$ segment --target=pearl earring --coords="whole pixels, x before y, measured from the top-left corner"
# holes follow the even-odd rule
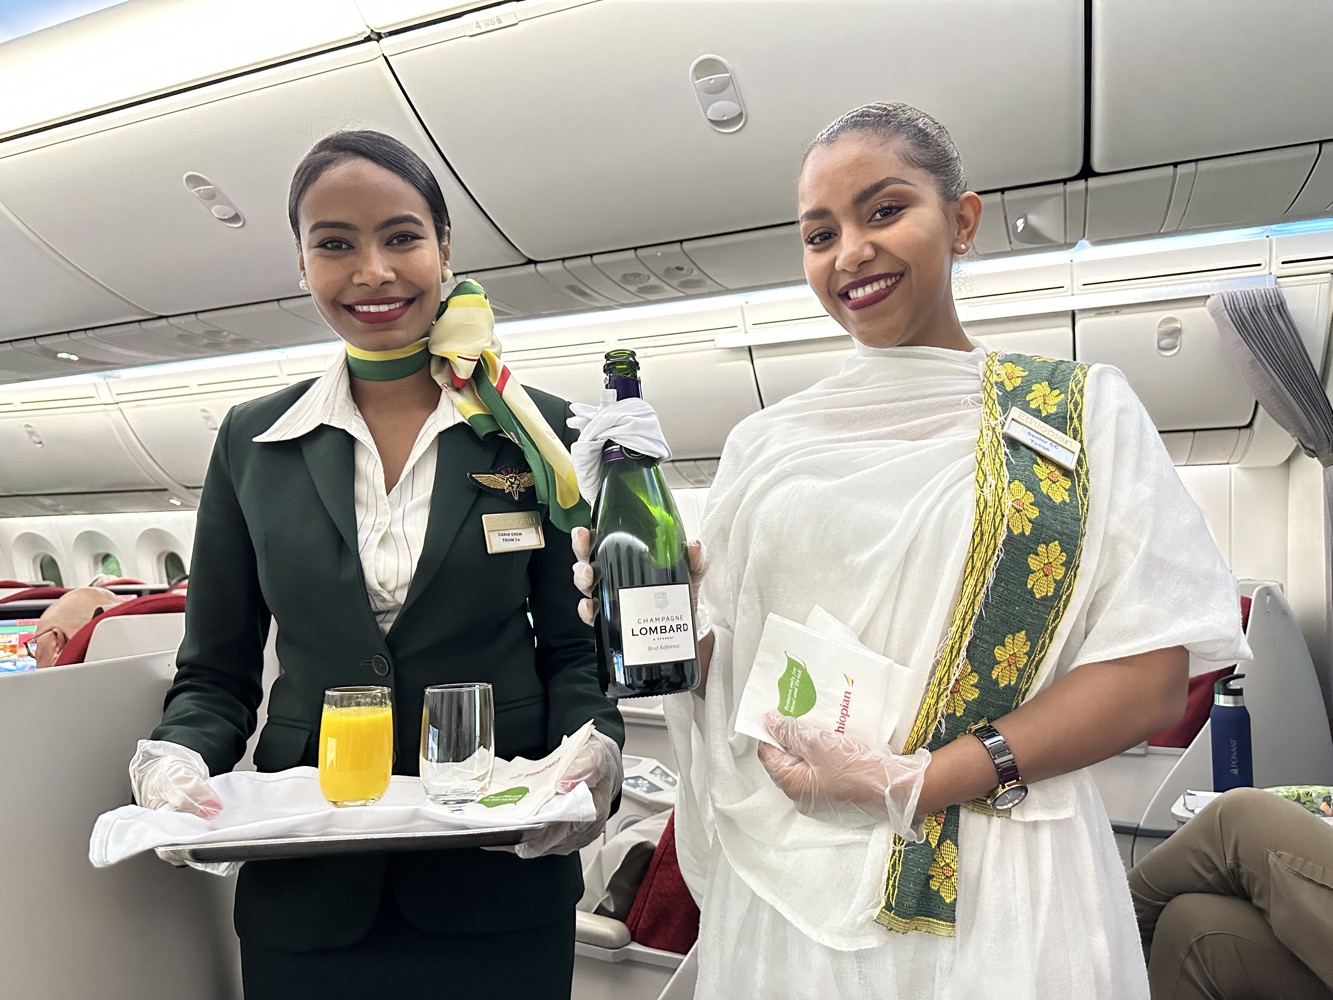
[[[309,287],[305,278],[302,278],[299,282],[299,288],[303,291],[309,291]]]
[[[448,283],[453,277],[453,273],[450,268],[446,266],[442,269],[441,276],[441,283]]]
[[[960,243],[958,246],[958,253],[961,254],[966,253],[968,247],[966,243]]]

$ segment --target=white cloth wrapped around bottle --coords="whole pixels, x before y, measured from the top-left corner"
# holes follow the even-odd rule
[[[601,483],[602,452],[606,445],[613,442],[625,448],[660,461],[668,461],[671,457],[671,451],[665,439],[654,409],[640,397],[617,400],[607,400],[596,406],[579,403],[571,403],[573,416],[568,419],[567,424],[580,432],[579,439],[570,447],[581,494],[591,504],[595,499]]]

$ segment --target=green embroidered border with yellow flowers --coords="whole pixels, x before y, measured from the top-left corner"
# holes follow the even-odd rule
[[[976,726],[1007,714],[1027,698],[1073,593],[1081,553],[1088,499],[1086,448],[1081,448],[1072,473],[1001,433],[1003,419],[1011,406],[1023,409],[1082,444],[1086,365],[1014,354],[990,354],[984,370],[982,423],[977,452],[975,520],[958,605],[904,753],[943,747]],[[879,924],[899,932],[923,931],[943,936],[953,936],[958,885],[960,805],[925,818],[925,841],[913,844],[897,839],[888,863],[884,904],[877,916]],[[979,801],[965,807],[1005,818]]]

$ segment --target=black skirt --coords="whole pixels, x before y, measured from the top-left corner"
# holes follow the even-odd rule
[[[574,912],[545,927],[510,932],[467,935],[436,935],[421,931],[404,918],[387,887],[375,923],[365,938],[348,947],[302,952],[277,951],[240,943],[245,1000],[474,1000],[570,1000],[574,958]]]

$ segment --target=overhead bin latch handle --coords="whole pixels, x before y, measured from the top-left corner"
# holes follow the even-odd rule
[[[723,58],[713,55],[703,55],[694,60],[690,68],[690,79],[701,108],[709,125],[717,131],[725,133],[735,132],[743,126],[746,116],[744,107],[732,69]]]
[[[1163,356],[1172,356],[1180,350],[1183,331],[1183,325],[1180,319],[1173,315],[1166,315],[1159,319],[1156,329],[1156,348],[1158,353]]]
[[[213,217],[223,224],[233,228],[238,228],[244,225],[244,216],[205,175],[192,171],[184,174],[183,181],[186,188]]]

